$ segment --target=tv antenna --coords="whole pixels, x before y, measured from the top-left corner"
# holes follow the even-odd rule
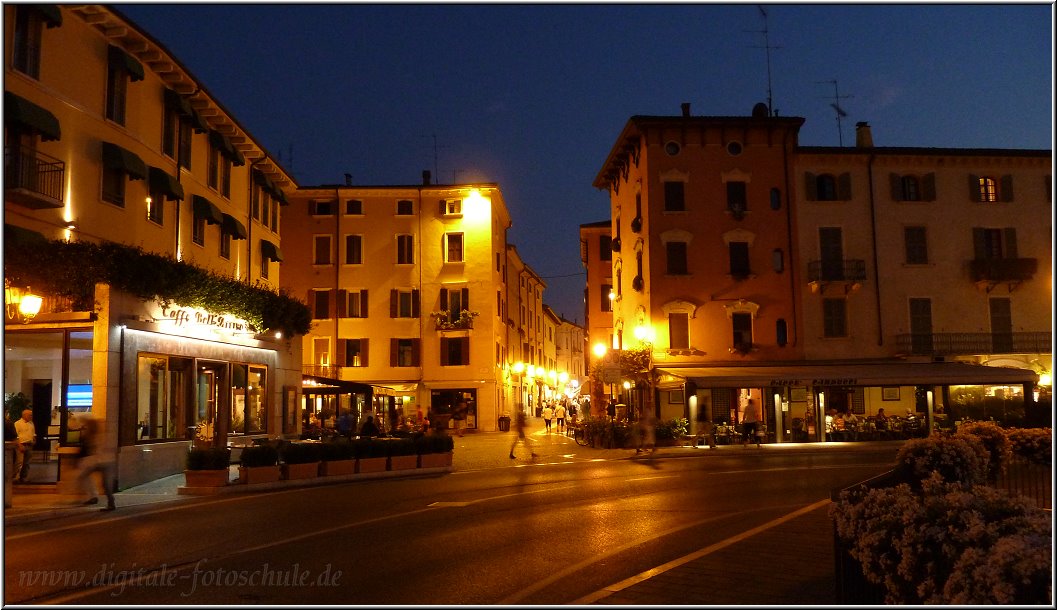
[[[816,84],[832,84],[834,88],[833,101],[830,105],[835,111],[838,130],[839,144],[842,148],[843,146],[841,119],[848,116],[840,105],[840,100],[855,97],[851,95],[839,95],[838,84],[836,79],[824,81],[816,81]]]
[[[769,40],[768,15],[766,11],[762,6],[758,6],[759,11],[764,21],[764,28],[760,30],[747,31],[754,33],[763,33],[765,41],[764,47],[754,46],[750,48],[763,48],[766,50],[767,72],[767,100],[768,116],[774,116],[772,88],[771,59],[771,49],[778,49],[783,47],[776,45],[770,45]]]
[[[435,134],[428,135],[421,135],[418,137],[425,138],[432,138],[433,142],[433,150],[434,170],[433,172],[434,180],[439,180],[438,159],[438,136]]]

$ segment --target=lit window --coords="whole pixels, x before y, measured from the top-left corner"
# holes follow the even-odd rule
[[[979,201],[984,202],[995,202],[998,200],[997,187],[997,181],[992,177],[981,177],[978,179],[979,187]]]

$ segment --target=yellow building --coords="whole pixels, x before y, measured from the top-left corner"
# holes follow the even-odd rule
[[[281,263],[280,213],[293,180],[245,129],[169,51],[111,7],[98,5],[4,5],[5,262],[5,395],[23,392],[31,401],[42,450],[68,440],[68,413],[86,410],[105,422],[111,452],[116,451],[122,488],[181,471],[191,436],[219,445],[238,437],[296,433],[295,399],[300,387],[300,339],[276,338],[276,329],[298,327],[273,316],[269,327],[234,314],[284,304],[293,315],[301,305],[278,296]],[[178,274],[159,282],[159,273],[187,273],[187,268],[158,259],[185,262],[228,282],[228,299],[199,294],[190,307],[187,291],[167,302],[164,290],[181,284]],[[18,312],[18,301],[30,292],[44,297],[39,313],[30,319]],[[98,281],[100,269],[121,274],[111,281]],[[78,262],[56,266],[58,252]]]
[[[445,417],[460,400],[469,406],[468,429],[496,430],[497,418],[508,409],[505,366],[508,346],[506,316],[507,231],[511,219],[497,184],[432,185],[427,174],[420,185],[303,187],[291,196],[291,212],[284,217],[283,238],[300,246],[288,248],[284,260],[299,272],[284,275],[284,287],[307,301],[313,312],[313,330],[304,337],[305,372],[311,375],[373,386],[371,403],[325,405],[322,397],[308,408],[314,412],[327,408],[335,415],[351,409],[362,419],[369,410],[390,424],[421,409]]]
[[[686,103],[680,116],[634,116],[628,121],[593,183],[610,194],[612,231],[613,341],[616,350],[648,346],[651,392],[636,400],[665,418],[682,416],[736,427],[750,401],[761,406],[771,440],[823,440],[829,410],[871,418],[885,406],[889,415],[916,415],[937,426],[949,425],[943,414],[960,401],[951,397],[965,385],[1020,398],[1022,416],[1035,417],[1034,395],[1048,396],[1052,295],[1048,234],[1052,228],[1051,151],[873,148],[868,126],[861,124],[857,148],[799,147],[798,134],[803,118],[770,116],[764,104],[745,117],[692,116]],[[599,289],[589,269],[588,304]],[[592,341],[599,325],[591,320]]]
[[[581,260],[586,272],[586,285],[584,293],[585,319],[585,327],[587,350],[585,357],[585,375],[590,376],[591,371],[599,361],[596,351],[603,347],[607,350],[616,347],[613,325],[613,277],[612,221],[607,220],[580,225],[580,244]],[[597,394],[588,380],[580,392],[585,396]]]
[[[506,262],[506,302],[508,330],[507,335],[509,348],[506,360],[511,389],[510,413],[520,411],[530,414],[538,413],[545,386],[544,338],[542,327],[543,294],[547,283],[521,258],[514,244],[508,244]]]

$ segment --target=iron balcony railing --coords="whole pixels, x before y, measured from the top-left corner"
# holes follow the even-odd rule
[[[866,265],[864,260],[858,259],[845,259],[829,261],[819,260],[810,262],[808,268],[808,282],[827,282],[836,281],[861,282],[866,279]]]
[[[53,201],[56,207],[61,207],[63,200],[63,191],[65,163],[26,146],[6,146],[5,151],[5,190],[20,189]]]
[[[1030,280],[1037,272],[1037,258],[995,258],[993,259],[975,259],[970,262],[970,273],[973,282],[986,281],[997,282]]]
[[[302,365],[302,373],[305,375],[335,379],[339,378],[341,369],[342,367],[331,365],[319,365],[314,364],[310,365]]]
[[[1016,332],[1014,333],[943,333],[921,334],[901,334],[896,337],[898,349],[904,353],[920,355],[1011,354],[1016,353],[1031,354],[1052,353],[1052,340],[1050,332]]]

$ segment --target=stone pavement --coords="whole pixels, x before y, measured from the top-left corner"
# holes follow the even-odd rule
[[[833,530],[828,515],[828,501],[824,501],[750,532],[743,538],[725,541],[632,578],[576,601],[580,604],[653,605],[835,605]],[[634,449],[596,449],[577,445],[572,438],[555,432],[545,433],[542,420],[531,420],[529,431],[539,458],[533,461],[522,443],[515,449],[516,459],[508,458],[514,432],[468,432],[462,437],[455,436],[453,472],[509,467],[526,467],[572,461],[628,459],[635,455]],[[761,448],[725,445],[715,448],[678,446],[657,448],[656,458],[719,456],[746,451],[766,455],[844,451],[894,453],[900,444],[892,442],[766,444]],[[13,494],[11,507],[4,510],[5,526],[98,512],[99,506],[79,506],[80,497],[47,493],[33,493],[20,489]],[[191,501],[195,496],[178,495],[177,488],[184,483],[182,473],[117,492],[118,511],[143,510],[159,504]]]

